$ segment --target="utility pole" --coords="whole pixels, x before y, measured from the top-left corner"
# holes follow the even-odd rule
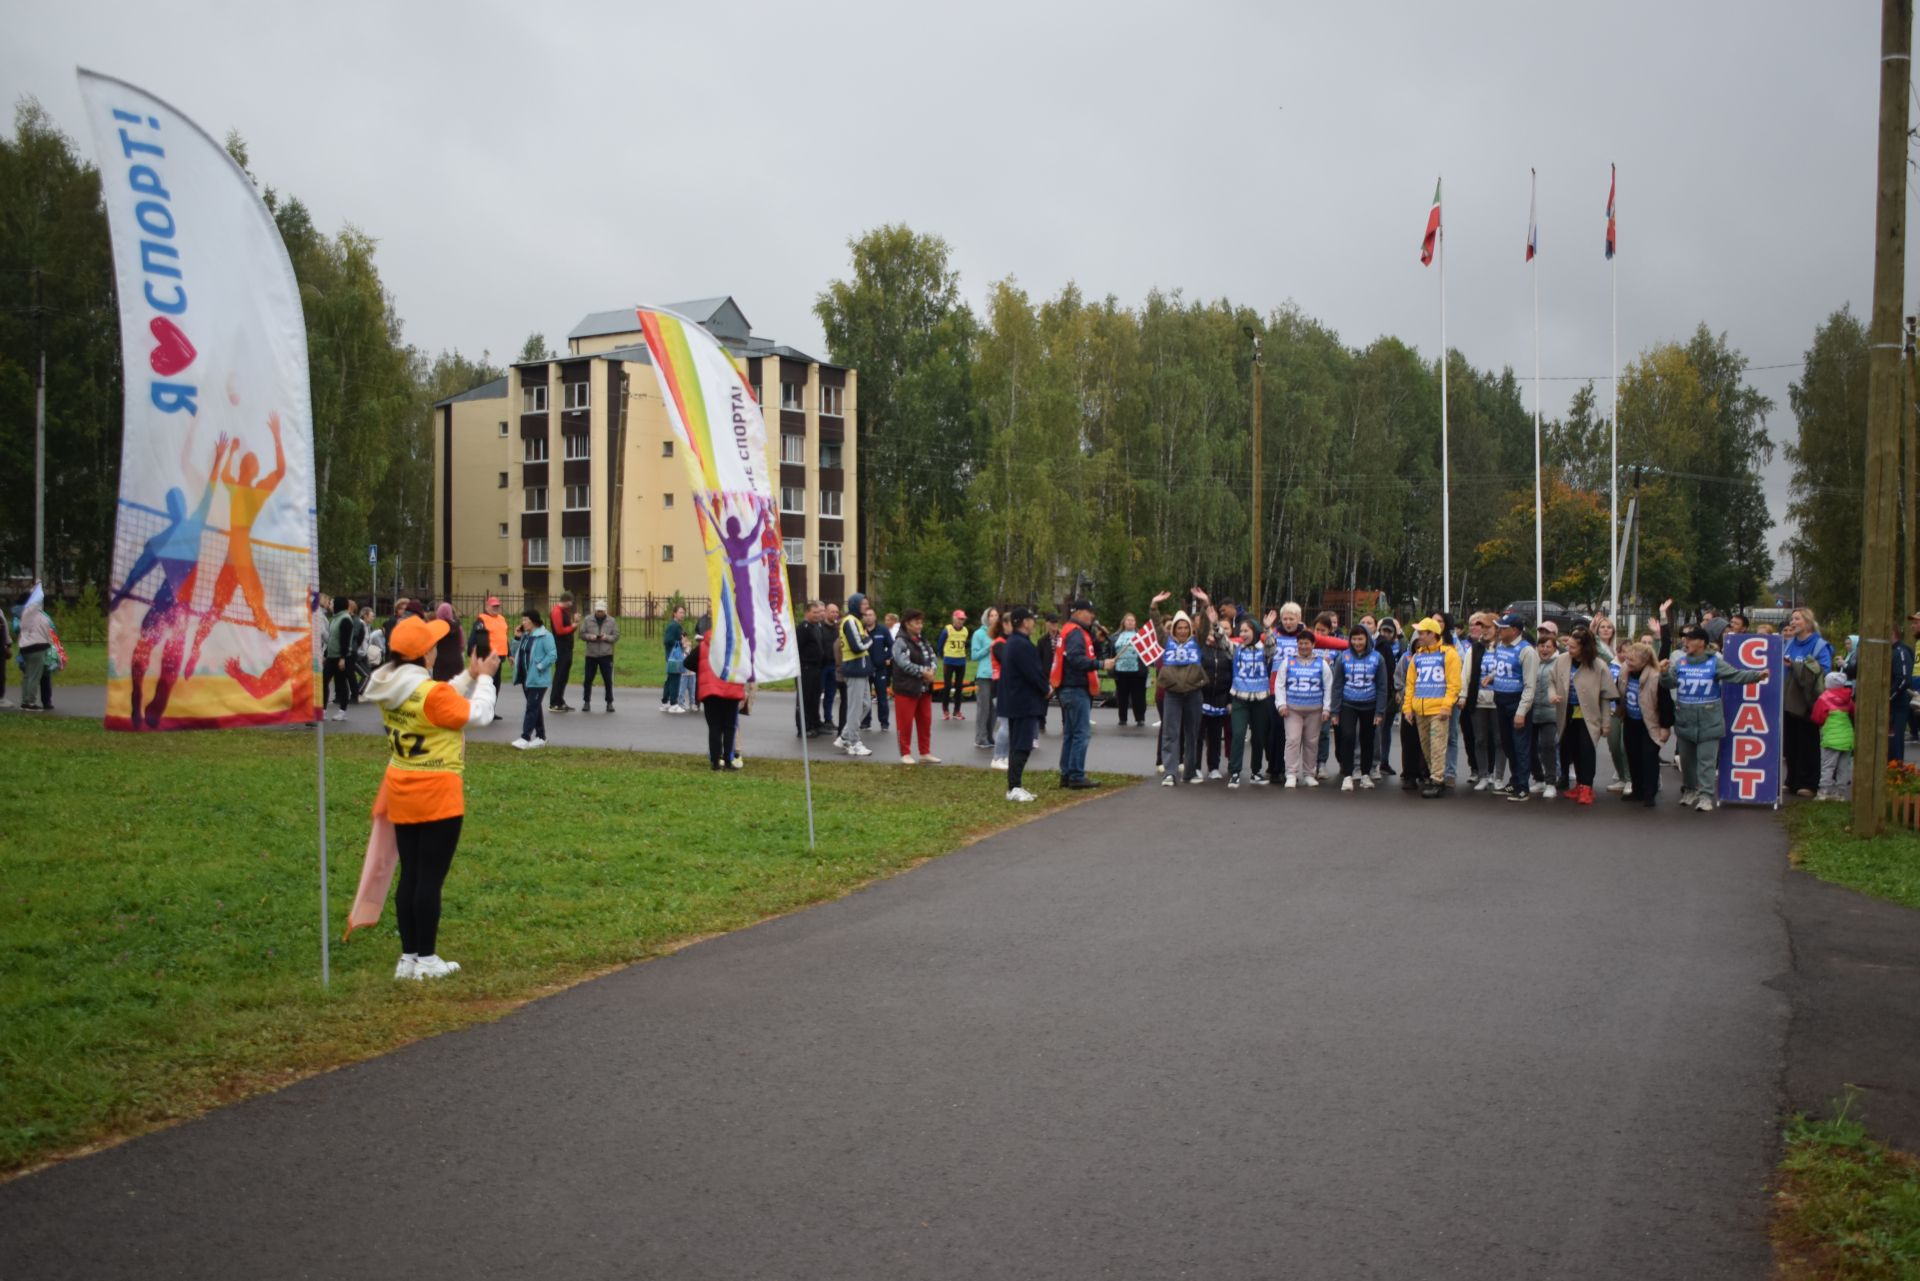
[[[1260,333],[1251,326],[1245,326],[1242,331],[1252,340],[1251,401],[1252,473],[1250,523],[1251,547],[1251,587],[1249,595],[1249,611],[1256,620],[1262,618],[1262,524],[1264,513],[1262,498],[1263,453],[1262,448],[1262,376],[1263,368]]]
[[[1869,337],[1869,398],[1865,468],[1866,483],[1859,625],[1861,639],[1856,706],[1858,724],[1851,828],[1857,838],[1873,837],[1884,829],[1890,683],[1894,621],[1894,532],[1899,513],[1896,492],[1905,392],[1901,377],[1903,283],[1913,0],[1883,0],[1874,288]]]
[[[1907,379],[1902,450],[1904,461],[1904,483],[1902,487],[1902,529],[1901,560],[1905,568],[1901,613],[1903,618],[1920,608],[1920,595],[1916,594],[1915,552],[1920,549],[1914,526],[1916,475],[1916,435],[1920,433],[1920,368],[1916,368],[1916,360],[1920,355],[1916,350],[1916,328],[1920,326],[1920,317],[1908,316],[1906,320],[1905,354]]]
[[[36,381],[34,581],[44,584],[45,521],[45,449],[46,371],[45,312],[42,300],[42,269],[37,266],[33,269],[34,311],[39,350]]]

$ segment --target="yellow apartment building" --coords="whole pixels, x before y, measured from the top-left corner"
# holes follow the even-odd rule
[[[495,593],[511,606],[545,604],[567,590],[582,604],[603,596],[622,615],[657,614],[674,593],[704,603],[709,589],[689,481],[633,307],[589,314],[567,335],[568,352],[551,360],[514,365],[506,376],[433,405],[435,581],[464,614]],[[793,600],[845,600],[856,558],[856,373],[756,336],[731,296],[670,304],[667,308],[700,323],[730,352],[760,401],[766,424]]]

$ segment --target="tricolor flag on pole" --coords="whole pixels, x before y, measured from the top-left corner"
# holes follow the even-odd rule
[[[1525,253],[1525,261],[1531,262],[1537,254],[1538,237],[1537,226],[1537,175],[1530,169],[1530,206],[1526,248]]]
[[[1616,221],[1615,200],[1617,185],[1617,167],[1610,165],[1610,184],[1606,210],[1605,258],[1612,260],[1616,251]]]
[[[1430,265],[1434,258],[1436,243],[1441,227],[1441,183],[1437,178],[1436,188],[1423,239],[1420,258],[1422,265]]]
[[[672,424],[683,445],[685,465],[694,493],[713,606],[709,652],[713,673],[722,681],[763,683],[799,674],[796,632],[790,611],[784,551],[772,489],[764,420],[751,388],[727,351],[698,324],[667,311],[639,308],[637,312]]]
[[[116,276],[125,391],[121,471],[109,602],[107,728],[122,730],[189,729],[315,721],[318,670],[312,604],[316,587],[315,491],[305,326],[298,287],[275,223],[245,174],[219,143],[166,103],[122,81],[81,70],[80,87],[98,149]]]

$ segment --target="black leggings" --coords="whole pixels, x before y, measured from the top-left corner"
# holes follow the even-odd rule
[[[1567,739],[1560,754],[1563,780],[1567,777],[1568,765],[1571,757],[1572,775],[1581,787],[1590,787],[1595,775],[1597,762],[1594,742],[1584,719],[1570,719],[1567,728]]]
[[[701,703],[708,729],[709,760],[715,769],[729,766],[733,757],[740,704],[739,700],[710,695]]]
[[[1627,717],[1624,721],[1624,748],[1633,792],[1630,799],[1652,808],[1656,801],[1660,774],[1660,746],[1648,731],[1643,720]]]
[[[1374,751],[1378,736],[1378,728],[1374,724],[1376,703],[1344,703],[1339,713],[1339,721],[1335,727],[1335,749],[1341,775],[1348,778],[1355,775],[1355,750],[1358,745],[1358,769],[1360,774],[1371,774],[1374,764]]]
[[[1229,715],[1214,716],[1203,713],[1201,720],[1201,749],[1205,757],[1205,767],[1211,771],[1221,770],[1229,725]]]
[[[395,906],[403,953],[424,956],[436,954],[442,889],[458,844],[463,819],[462,815],[423,823],[398,823],[394,824],[400,869]]]
[[[1129,672],[1114,672],[1115,702],[1118,708],[1118,725],[1127,725],[1129,711],[1131,711],[1136,724],[1143,726],[1146,703],[1145,694],[1147,675],[1145,670]]]
[[[959,713],[963,711],[962,695],[965,682],[966,663],[962,661],[945,660],[943,666],[944,684],[942,702],[943,712]]]

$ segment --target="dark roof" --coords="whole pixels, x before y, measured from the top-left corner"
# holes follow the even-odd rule
[[[435,408],[455,403],[485,399],[506,398],[508,379],[504,376],[435,403]]]

